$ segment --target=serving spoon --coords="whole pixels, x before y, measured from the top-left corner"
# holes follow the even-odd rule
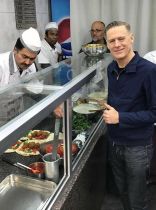
[[[4,156],[2,159],[2,160],[12,165],[24,170],[24,169],[28,169],[29,170],[33,172],[31,173],[39,173],[41,172],[37,169],[34,169],[27,166],[21,163],[17,162],[15,163],[10,160],[5,158]]]
[[[39,173],[41,172],[37,169],[34,169],[25,165],[21,163],[17,162],[16,164],[23,167],[24,168],[25,168],[33,172],[34,173]]]

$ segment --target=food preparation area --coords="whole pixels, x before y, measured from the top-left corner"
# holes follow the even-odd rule
[[[0,156],[0,174],[1,172],[0,182],[5,179],[8,175],[13,174],[28,176],[37,178],[41,178],[38,176],[33,176],[37,174],[33,173],[29,173],[31,172],[27,168],[19,167],[19,164],[23,164],[27,167],[32,165],[29,165],[38,162],[43,162],[43,156],[45,153],[52,152],[52,147],[52,146],[50,148],[51,150],[43,151],[43,148],[47,145],[52,145],[54,134],[48,131],[42,130],[32,130],[28,132],[28,134],[20,139]],[[63,174],[63,165],[60,165],[60,179]],[[62,142],[63,144],[63,140],[60,140],[61,143],[59,143],[58,148],[58,152],[60,152],[60,146]],[[63,134],[59,132],[59,139],[63,138]],[[62,152],[62,156],[63,156],[63,152],[61,151]]]

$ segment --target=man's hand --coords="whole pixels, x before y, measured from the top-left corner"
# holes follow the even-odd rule
[[[62,118],[63,116],[63,107],[64,106],[60,105],[59,106],[55,108],[54,113],[57,118]]]
[[[112,107],[106,103],[104,105],[106,109],[103,114],[103,118],[105,122],[105,123],[110,124],[115,124],[119,123],[119,113]]]

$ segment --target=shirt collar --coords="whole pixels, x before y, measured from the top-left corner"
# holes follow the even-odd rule
[[[125,67],[125,70],[123,70],[127,72],[126,73],[136,72],[136,65],[140,58],[140,57],[137,51],[134,51],[135,55],[134,56],[130,61]],[[117,62],[114,60],[112,63],[112,67],[114,68],[111,68],[111,72],[118,72],[119,68]]]

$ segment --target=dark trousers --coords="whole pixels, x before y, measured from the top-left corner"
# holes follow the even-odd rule
[[[114,176],[115,182],[117,186],[124,208],[124,210],[148,210],[147,193],[147,176],[149,176],[149,170],[150,162],[152,154],[152,145],[144,146],[135,146],[127,147],[129,146],[110,145],[109,151],[110,155],[110,162]]]

